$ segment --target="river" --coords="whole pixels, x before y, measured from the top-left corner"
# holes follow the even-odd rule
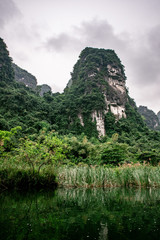
[[[160,239],[160,189],[137,189],[131,188],[127,189],[119,188],[110,188],[104,189],[101,188],[97,189],[57,189],[56,191],[26,192],[13,192],[4,191],[0,196],[0,240],[41,240],[90,240],[123,240],[129,239],[139,240]]]

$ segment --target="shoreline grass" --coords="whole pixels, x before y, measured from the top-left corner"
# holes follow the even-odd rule
[[[55,179],[55,176],[54,169],[52,169],[44,168],[42,171],[38,172],[36,168],[34,174],[32,170],[32,169],[28,167],[25,168],[21,167],[9,167],[7,168],[3,168],[5,169],[0,168],[0,189],[4,190],[11,189],[23,190],[34,189],[53,189],[57,188],[57,183]]]
[[[52,165],[44,166],[39,172],[37,167],[33,173],[33,169],[27,165],[19,166],[21,165],[8,164],[8,166],[4,163],[0,165],[0,189],[15,189],[13,188],[21,189],[37,189],[46,188],[55,189],[57,186],[61,188],[90,188],[125,187],[160,187],[160,166],[155,166],[136,164],[128,164],[117,167],[98,166],[78,165],[72,166],[66,165],[56,166]]]
[[[160,166],[155,167],[146,165],[133,165],[131,166],[123,166],[112,168],[101,166],[91,167],[87,166],[65,167],[59,167],[57,170],[56,178],[59,187],[90,187],[88,188],[97,187],[104,187],[102,188],[111,187],[160,187]]]

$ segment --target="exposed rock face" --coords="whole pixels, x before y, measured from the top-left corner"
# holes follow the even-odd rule
[[[78,117],[82,126],[84,126],[83,118],[82,113],[81,115],[79,112]]]
[[[99,112],[95,111],[91,114],[92,118],[92,121],[96,121],[96,127],[99,134],[99,136],[103,136],[105,135],[105,131],[104,118],[103,113],[101,112],[97,113]]]
[[[83,98],[79,104],[81,114],[78,114],[78,117],[82,126],[85,126],[83,119],[85,110],[84,101],[87,109],[90,108],[90,115],[93,122],[96,122],[96,125],[98,133],[103,136],[105,135],[105,115],[110,111],[114,114],[117,121],[123,117],[126,118],[125,107],[127,100],[127,93],[125,85],[125,76],[123,67],[119,59],[113,50],[96,49],[92,48],[87,48],[82,51],[79,61],[75,64],[73,73],[71,75],[72,77],[69,82],[67,86],[68,89],[71,89],[73,95],[75,87],[76,95],[80,90],[81,100]]]
[[[160,122],[159,121],[158,116],[151,110],[144,106],[139,106],[138,111],[142,116],[148,127],[153,130],[157,128],[158,127]]]
[[[123,106],[115,106],[111,105],[111,111],[115,116],[117,120],[121,119],[122,117],[126,118],[125,109],[125,107]]]
[[[37,90],[39,94],[39,95],[43,97],[44,94],[48,92],[51,92],[51,87],[46,84],[42,84],[44,85],[38,85],[37,88],[39,90]]]
[[[18,83],[19,82],[26,84],[24,85],[34,90],[36,89],[37,85],[37,79],[33,75],[29,73],[25,70],[19,67],[15,64],[12,64],[15,74],[15,79]]]
[[[160,110],[157,114],[158,120],[159,118],[159,124],[160,122]]]
[[[30,88],[35,91],[39,93],[39,95],[43,97],[44,93],[51,92],[51,87],[46,84],[41,85],[37,85],[37,79],[31,74],[25,70],[21,68],[15,64],[13,63],[12,65],[14,70],[15,76],[15,80],[18,82],[25,84],[25,86]]]

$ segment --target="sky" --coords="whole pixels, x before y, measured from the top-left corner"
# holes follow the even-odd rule
[[[129,90],[129,94],[135,101],[138,107],[140,105],[146,106],[151,109],[156,113],[160,110],[160,17],[160,1],[158,0],[71,0],[0,0],[0,36],[6,43],[11,56],[13,60],[17,65],[31,73],[37,78],[38,84],[47,84],[51,87],[53,92],[62,91],[65,87],[70,78],[70,74],[73,70],[74,65],[78,59],[81,51],[86,47],[92,47],[108,49],[114,49],[120,59],[125,67],[125,71],[127,78],[126,85]]]

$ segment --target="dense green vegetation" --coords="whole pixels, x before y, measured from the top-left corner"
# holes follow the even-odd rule
[[[38,133],[41,128],[45,127],[49,130],[53,129],[57,131],[61,134],[68,134],[70,133],[78,135],[83,133],[89,137],[98,137],[98,133],[96,127],[96,123],[92,121],[91,114],[95,110],[104,112],[103,111],[105,107],[104,97],[102,92],[106,92],[107,96],[111,99],[117,97],[106,81],[103,78],[109,74],[105,64],[116,64],[120,67],[123,74],[123,78],[125,78],[124,69],[119,59],[113,50],[108,50],[88,48],[82,51],[79,61],[75,64],[72,76],[72,85],[66,88],[63,94],[55,93],[56,94],[46,93],[43,98],[22,84],[14,81],[12,76],[12,81],[8,81],[8,78],[1,77],[0,84],[0,130],[9,130],[14,127],[21,126],[23,134],[31,134]],[[127,119],[122,119],[117,122],[113,114],[109,112],[104,116],[105,118],[106,134],[110,137],[115,133],[128,132],[129,135],[134,133],[147,131],[144,123],[137,111],[134,102],[128,96],[129,102],[126,102],[126,110]],[[1,62],[5,61],[10,68],[7,71],[13,74],[11,59],[7,50],[6,51],[6,55],[1,54]],[[81,114],[83,118],[84,126],[82,126],[77,114]],[[88,76],[91,72],[90,67],[96,75],[94,79]],[[126,99],[117,99],[117,102],[122,101],[126,101]],[[5,43],[3,48],[6,49]],[[97,69],[101,69],[101,71],[95,70]],[[0,43],[3,43],[2,38]]]
[[[119,98],[109,86],[105,78],[109,73],[106,67],[107,64],[115,65],[121,69],[121,75],[117,76],[120,81],[125,81],[124,68],[114,51],[110,50],[87,48],[83,50],[78,61],[74,67],[71,81],[62,94],[58,93],[53,94],[50,92],[41,97],[23,84],[14,81],[14,72],[12,66],[12,62],[5,44],[0,38],[0,152],[1,156],[0,167],[0,171],[1,187],[17,186],[21,185],[22,180],[30,186],[38,184],[42,185],[46,184],[51,185],[55,183],[56,168],[62,166],[71,166],[87,164],[89,166],[97,165],[102,167],[102,165],[115,167],[127,163],[145,163],[156,167],[160,161],[160,132],[150,131],[138,112],[134,101],[127,95]],[[125,104],[127,118],[121,118],[118,122],[110,110],[105,114],[105,104],[103,92],[112,100],[112,98],[116,99],[119,105],[123,100]],[[106,136],[99,137],[96,127],[96,123],[91,117],[91,113],[96,110],[104,113]],[[80,123],[79,114],[83,117],[84,126]],[[48,177],[48,183],[44,183]]]
[[[8,53],[7,47],[3,40],[0,37],[0,82],[3,81],[8,82],[12,82],[14,79],[14,72],[12,66],[12,60],[9,56],[9,51]]]
[[[46,186],[51,187],[55,186],[55,175],[58,184],[62,186],[73,186],[71,187],[85,186],[89,187],[94,186],[101,186],[105,187],[112,186],[160,186],[160,169],[158,166],[160,159],[160,151],[158,147],[154,150],[148,149],[149,145],[142,142],[145,139],[140,139],[136,144],[131,146],[126,143],[122,143],[118,141],[118,134],[115,134],[110,138],[100,141],[94,137],[88,140],[86,136],[82,135],[78,137],[71,135],[58,135],[55,131],[50,132],[42,131],[38,134],[19,138],[21,134],[21,129],[19,126],[8,131],[0,131],[0,152],[1,156],[0,169],[0,188],[7,188],[14,187],[23,188],[24,183],[26,188],[31,187],[41,187]],[[159,146],[159,141],[154,140],[152,144]]]
[[[106,80],[106,78],[110,77],[110,74],[107,68],[108,63],[116,68],[120,68],[121,74],[116,76],[118,80],[125,82],[126,77],[124,73],[124,67],[115,52],[112,50],[96,49],[87,47],[80,53],[79,59],[75,65],[71,74],[71,79],[68,84],[64,91],[64,103],[67,110],[68,110],[66,114],[69,119],[71,123],[69,125],[70,131],[78,133],[78,134],[83,132],[89,137],[97,137],[98,135],[95,124],[91,118],[91,113],[95,111],[98,113],[102,112],[105,118],[107,119],[108,115],[105,116],[106,105],[104,95],[105,94],[110,101],[115,101],[116,98],[117,104],[126,103],[126,96],[119,96],[110,86]],[[84,125],[82,128],[78,115],[79,113],[83,117]],[[89,130],[92,129],[92,131]]]

